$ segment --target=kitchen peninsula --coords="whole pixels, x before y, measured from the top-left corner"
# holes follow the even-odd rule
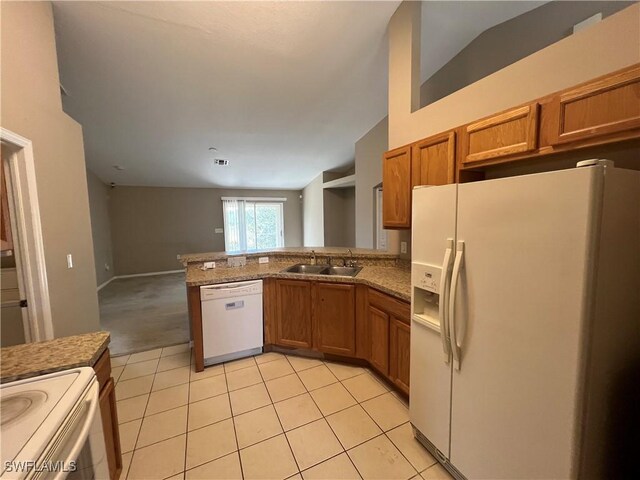
[[[196,371],[202,371],[204,367],[200,287],[214,284],[263,279],[264,349],[294,349],[299,353],[369,364],[401,391],[409,394],[410,264],[396,255],[369,249],[352,249],[351,254],[344,248],[305,248],[285,248],[264,252],[245,254],[246,266],[228,267],[228,260],[239,256],[220,253],[191,254],[181,255],[180,259],[186,267],[186,282]],[[317,264],[326,264],[330,260],[336,266],[351,261],[362,268],[356,276],[304,274],[282,271],[296,264],[311,264],[314,256]],[[203,270],[204,262],[215,262],[215,268]],[[259,258],[269,257],[268,263],[259,263]]]

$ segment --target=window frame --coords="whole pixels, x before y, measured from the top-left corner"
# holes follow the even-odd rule
[[[266,249],[249,249],[248,246],[246,214],[247,203],[253,203],[254,216],[256,212],[256,205],[261,204],[279,207],[279,213],[276,228],[279,228],[279,234],[276,240],[276,246],[272,248],[281,248],[285,246],[284,235],[285,224],[284,213],[284,205],[287,200],[285,197],[221,197],[223,214],[224,230],[225,252],[230,253],[255,252],[263,251]],[[229,220],[225,206],[225,201],[233,201],[237,202],[238,230],[238,243],[240,248],[232,250],[228,249]],[[254,239],[257,246],[257,227]]]

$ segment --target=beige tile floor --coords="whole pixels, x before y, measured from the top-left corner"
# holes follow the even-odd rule
[[[365,368],[281,354],[273,352],[207,368],[204,372],[196,373],[191,364],[191,354],[186,344],[112,358],[124,467],[121,479],[344,479],[450,479],[449,475],[413,437],[406,403]]]

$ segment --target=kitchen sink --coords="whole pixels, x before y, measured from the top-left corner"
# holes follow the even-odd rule
[[[313,275],[329,275],[348,276],[355,277],[363,267],[345,267],[325,265],[296,264],[282,271],[284,273],[293,273]]]
[[[350,276],[354,277],[363,267],[331,266],[332,267],[327,267],[326,271],[323,271],[322,274],[331,275]]]
[[[284,272],[290,273],[311,274],[320,274],[329,267],[326,265],[319,265],[301,264],[297,264],[284,270]]]

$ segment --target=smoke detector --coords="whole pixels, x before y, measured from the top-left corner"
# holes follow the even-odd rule
[[[225,159],[221,159],[217,158],[215,159],[214,160],[214,164],[220,166],[227,166],[229,165],[229,161]]]

